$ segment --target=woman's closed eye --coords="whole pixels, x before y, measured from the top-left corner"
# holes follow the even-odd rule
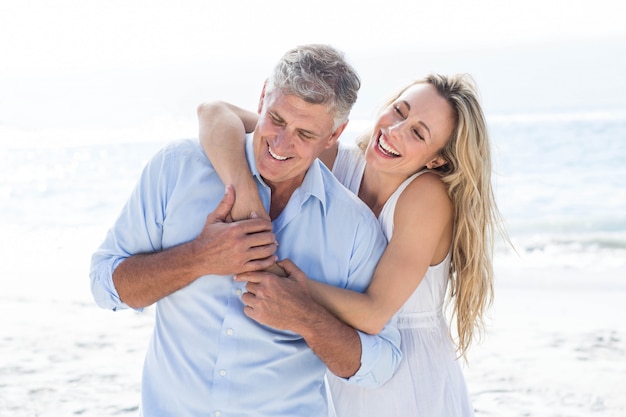
[[[413,134],[420,140],[425,141],[425,139],[424,135],[421,134],[418,129],[412,129]]]
[[[406,115],[405,114],[401,108],[400,105],[395,105],[394,108],[394,112],[400,116],[401,118],[406,119]]]

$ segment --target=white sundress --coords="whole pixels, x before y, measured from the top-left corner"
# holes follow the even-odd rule
[[[332,399],[329,415],[339,417],[466,417],[474,415],[473,408],[443,313],[443,306],[447,285],[451,258],[449,254],[440,264],[429,267],[420,285],[393,318],[401,334],[401,347],[403,358],[394,376],[383,387],[372,389],[350,384],[328,373],[328,381]],[[353,193],[357,194],[366,164],[362,154],[358,148],[341,143],[332,173]],[[383,207],[379,219],[387,239],[391,240],[395,206],[402,191],[423,171],[412,176],[399,186]]]

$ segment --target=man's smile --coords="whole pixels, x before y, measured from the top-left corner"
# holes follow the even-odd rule
[[[273,152],[269,144],[268,145],[268,151],[272,158],[273,158],[279,161],[284,161],[290,158],[288,157],[279,155]]]

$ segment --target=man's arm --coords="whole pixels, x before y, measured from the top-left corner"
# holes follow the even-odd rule
[[[402,358],[400,347],[400,332],[391,324],[387,324],[378,335],[369,335],[354,329],[333,316],[313,299],[304,273],[292,261],[284,260],[277,263],[288,272],[289,278],[279,278],[266,272],[238,274],[234,279],[247,282],[248,293],[243,295],[242,300],[246,306],[245,313],[252,318],[266,325],[295,332],[301,335],[312,349],[335,375],[346,378],[351,382],[362,386],[377,387],[386,382],[394,373]],[[372,216],[369,220],[361,223],[362,227],[354,239],[355,244],[351,251],[352,264],[347,288],[360,292],[366,289],[378,259],[384,250],[385,240],[378,226],[377,220]]]
[[[308,290],[305,274],[289,260],[284,260],[277,263],[289,274],[285,279],[266,272],[255,272],[239,274],[234,279],[238,281],[247,281],[246,292],[241,296],[245,306],[244,311],[246,315],[258,322],[278,329],[292,331],[301,335],[308,345],[335,375],[346,378],[353,376],[361,367],[361,343],[359,335],[353,328],[338,320],[323,307],[314,301]]]
[[[135,308],[145,307],[184,287],[202,275],[226,275],[266,268],[275,262],[273,254],[276,248],[275,238],[271,232],[271,223],[261,219],[247,220],[235,223],[226,222],[235,198],[232,187],[227,186],[225,196],[215,210],[208,215],[206,223],[200,235],[194,240],[169,249],[153,253],[133,255],[120,263],[113,273],[113,282],[120,298],[126,305]]]
[[[127,307],[142,308],[187,285],[199,277],[208,274],[229,274],[263,268],[273,263],[276,244],[269,220],[253,219],[235,223],[228,223],[228,213],[234,198],[232,187],[227,187],[224,202],[218,206],[215,212],[208,215],[204,227],[198,227],[199,235],[189,237],[187,241],[174,247],[163,248],[163,226],[166,222],[167,208],[181,167],[188,163],[177,153],[173,153],[169,147],[158,152],[146,166],[139,181],[116,222],[107,235],[105,240],[92,257],[90,276],[92,293],[97,304],[102,307],[114,310]]]

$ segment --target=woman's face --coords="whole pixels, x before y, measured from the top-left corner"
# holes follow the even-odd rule
[[[388,107],[382,112],[377,121],[373,135],[367,147],[365,156],[368,165],[377,170],[404,177],[408,177],[424,167],[435,168],[446,163],[438,154],[454,130],[454,116],[452,108],[444,98],[439,95],[437,91],[432,85],[425,83],[411,86],[406,90]]]

